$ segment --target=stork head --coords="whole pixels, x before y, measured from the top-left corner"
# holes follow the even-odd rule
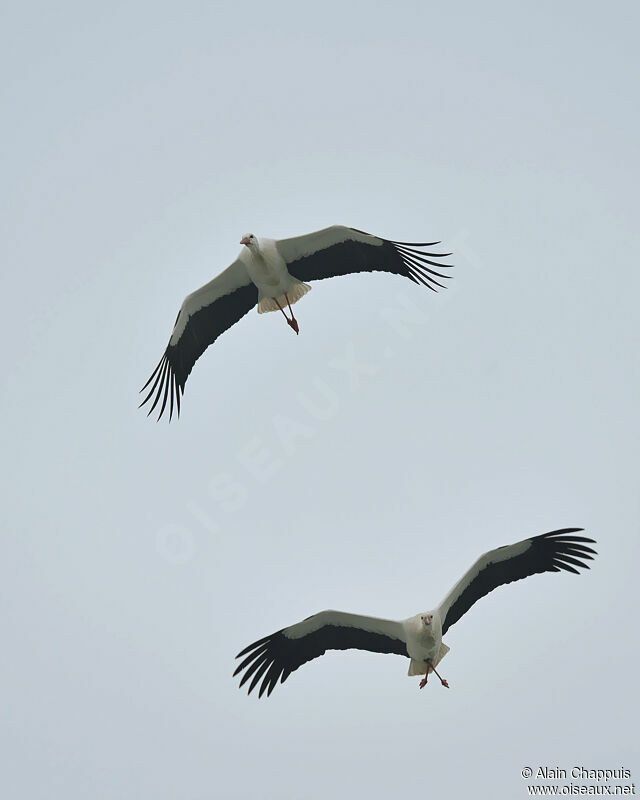
[[[247,246],[250,250],[258,248],[258,240],[255,235],[251,233],[247,233],[240,239],[240,244]]]
[[[432,625],[433,618],[433,614],[430,613],[420,614],[420,619],[423,627],[428,630],[430,630]]]

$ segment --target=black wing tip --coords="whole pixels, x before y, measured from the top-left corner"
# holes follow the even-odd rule
[[[283,683],[296,666],[284,662],[278,651],[278,637],[282,629],[253,643],[239,652],[235,659],[245,657],[233,672],[233,677],[242,676],[237,688],[241,688],[249,681],[247,692],[248,696],[258,687],[258,698],[262,698],[265,693],[268,698],[278,682]]]
[[[556,560],[554,563],[554,567],[557,567],[559,571],[567,571],[574,574],[579,575],[580,573],[576,568],[572,566],[561,561]],[[583,567],[582,563],[580,566]]]
[[[549,571],[566,571],[578,575],[581,569],[590,570],[590,565],[584,560],[593,560],[593,556],[598,552],[586,544],[596,544],[594,539],[588,537],[572,535],[582,532],[584,528],[564,528],[548,532],[532,538],[532,542],[549,549],[549,554],[551,558],[551,563],[548,567]]]
[[[153,380],[151,388],[137,408],[140,408],[153,399],[146,417],[150,417],[162,397],[162,403],[156,421],[157,423],[168,409],[168,420],[171,421],[175,412],[176,418],[180,417],[181,396],[184,392],[184,382],[180,382],[175,372],[173,365],[169,359],[168,347],[149,379],[141,389],[140,393],[146,390],[149,385]],[[170,404],[167,409],[167,400]]]
[[[391,240],[385,240],[393,247],[400,259],[408,277],[413,280],[420,283],[435,292],[439,291],[436,287],[443,289],[448,288],[435,279],[452,279],[452,275],[446,275],[431,268],[453,268],[452,264],[444,264],[438,261],[432,261],[433,258],[442,258],[452,255],[452,253],[440,253],[426,252],[419,248],[430,247],[441,242],[408,243]]]
[[[550,540],[558,542],[564,541],[568,543],[573,542],[584,542],[593,544],[597,543],[596,540],[589,537],[571,535],[575,533],[580,533],[584,531],[584,528],[564,528],[548,532],[532,538],[535,540]]]
[[[386,240],[399,252],[407,253],[422,257],[444,258],[453,255],[453,251],[444,253],[438,253],[424,252],[423,248],[434,246],[441,244],[441,241],[418,243],[407,243],[390,240]]]
[[[441,244],[441,240],[429,242],[419,242],[421,243],[413,242],[406,242],[394,240],[389,240],[392,244],[403,247],[420,247],[435,246]]]
[[[163,365],[167,356],[166,350],[162,357],[153,371],[150,377],[139,391],[139,393],[145,392],[145,390],[153,380]],[[145,400],[141,405],[147,401]]]
[[[271,641],[276,634],[272,634],[264,637],[254,642],[246,647],[238,653],[235,657],[237,659],[242,657],[248,654],[252,651],[264,644]]]
[[[273,665],[273,660],[268,648],[273,636],[268,636],[254,642],[242,650],[236,655],[236,659],[247,657],[235,669],[232,677],[242,676],[237,688],[242,688],[244,684],[250,681],[247,691],[248,696],[262,682],[257,696],[261,698],[270,680],[270,671]],[[273,686],[267,695],[269,696]]]

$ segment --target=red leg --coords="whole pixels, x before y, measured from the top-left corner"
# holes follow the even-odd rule
[[[446,688],[450,688],[448,682],[440,676],[438,672],[436,670],[434,666],[431,667],[436,675],[440,680],[442,685],[446,687]]]
[[[424,678],[420,681],[419,688],[422,689],[427,685],[428,675],[428,670],[429,668],[427,666],[427,673],[426,673]]]
[[[291,319],[289,322],[290,326],[295,330],[296,334],[299,334],[299,327],[292,310],[287,293],[285,293],[285,297],[287,301],[288,307],[291,314]]]
[[[288,323],[289,321],[289,319],[283,309],[280,305],[276,297],[274,300],[279,309],[283,314],[283,315],[287,321]]]
[[[289,319],[283,309],[278,302],[277,298],[274,299],[278,307],[281,311],[286,320],[288,325],[293,328],[297,335],[299,332],[297,321],[293,317],[293,312],[292,314],[292,319]],[[288,303],[288,297],[287,300]],[[286,293],[285,296],[286,298]],[[289,307],[290,309],[290,304]]]
[[[289,319],[281,306],[276,297],[274,299],[278,307],[281,311],[286,320],[288,325],[293,328],[297,335],[299,333],[298,324],[295,318]],[[288,297],[287,300],[288,303]]]

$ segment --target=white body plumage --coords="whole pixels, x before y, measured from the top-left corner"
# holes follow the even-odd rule
[[[407,651],[411,659],[408,672],[409,676],[427,674],[427,665],[436,667],[450,649],[442,643],[442,627],[440,617],[437,611],[416,615],[402,622],[406,637]]]
[[[295,303],[310,290],[311,286],[291,276],[284,260],[277,249],[275,239],[261,238],[249,234],[242,238],[247,241],[240,254],[239,259],[245,267],[251,280],[258,289],[258,313],[262,313],[279,310],[278,302],[282,309]]]

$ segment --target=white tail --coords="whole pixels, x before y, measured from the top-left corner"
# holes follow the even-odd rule
[[[287,293],[287,297],[284,294],[276,298],[268,297],[260,297],[258,304],[258,313],[264,313],[279,310],[276,300],[285,311],[287,307],[287,298],[291,306],[304,296],[312,287],[306,283],[300,282],[296,282]]]
[[[408,676],[423,675],[427,674],[427,665],[423,662],[411,659],[408,672]],[[431,672],[431,666],[437,667],[440,662],[449,651],[449,647],[442,642],[437,658],[429,666]]]

